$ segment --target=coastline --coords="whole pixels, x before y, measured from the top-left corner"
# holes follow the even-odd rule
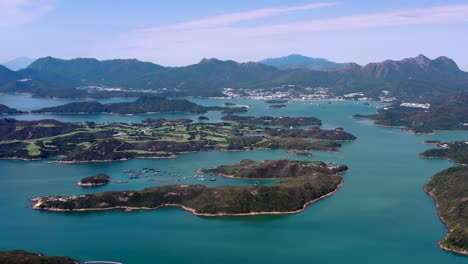
[[[109,183],[92,184],[94,183],[83,183],[80,181],[79,180],[76,184],[81,187],[97,187],[106,185]]]
[[[112,162],[116,162],[127,161],[133,159],[170,159],[179,157],[179,155],[171,155],[169,156],[144,156],[140,157],[126,158],[111,160],[90,160],[78,161],[80,160],[65,161],[59,160],[55,161],[51,161],[45,162],[48,164],[52,164],[56,163],[61,164],[70,164],[89,163],[97,163]]]
[[[41,158],[37,158],[31,159],[25,158],[13,157],[10,157],[6,158],[0,158],[0,160],[13,160],[28,161],[38,161],[43,159]]]
[[[458,254],[465,256],[468,256],[468,251],[464,250],[458,249],[449,248],[443,245],[442,244],[442,240],[443,241],[449,236],[452,231],[448,226],[447,222],[444,219],[440,214],[439,205],[433,193],[427,190],[425,186],[424,185],[423,189],[425,193],[429,195],[432,199],[436,209],[439,219],[444,225],[449,232],[444,236],[444,238],[438,241],[437,244],[440,249],[453,253]]]
[[[71,210],[61,209],[39,208],[42,202],[42,200],[39,196],[30,200],[37,203],[30,207],[34,210],[46,211],[59,212],[77,212],[96,211],[100,211],[121,210],[127,212],[138,210],[156,210],[165,207],[177,207],[187,211],[197,216],[210,217],[235,216],[244,216],[267,215],[281,215],[296,214],[302,212],[304,212],[307,207],[312,204],[337,193],[344,183],[344,179],[343,178],[333,191],[307,202],[303,205],[301,209],[290,211],[278,212],[280,211],[262,212],[238,213],[218,213],[214,214],[206,213],[198,213],[195,209],[178,204],[164,204],[153,208],[147,207],[136,207],[118,206],[106,208],[95,208],[79,209]]]
[[[404,131],[406,131],[412,134],[417,135],[433,135],[442,132],[468,132],[468,130],[458,129],[431,129],[434,131],[430,132],[416,132],[406,126],[402,126],[394,125],[396,126],[377,124],[378,120],[373,119],[366,117],[359,117],[353,116],[353,118],[360,119],[366,119],[372,121],[372,124],[378,127],[391,128],[399,128]]]
[[[468,164],[460,163],[456,162],[453,160],[449,158],[439,157],[430,156],[426,156],[420,155],[423,153],[419,153],[418,156],[418,157],[426,159],[440,159],[449,161],[454,164],[457,165],[463,166],[467,166]]]

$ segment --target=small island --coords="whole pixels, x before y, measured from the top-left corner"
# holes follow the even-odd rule
[[[11,108],[5,105],[1,104],[0,105],[0,114],[4,115],[17,114],[27,114],[27,112],[18,110],[14,108]]]
[[[278,109],[287,107],[287,105],[283,104],[280,104],[276,105],[270,105],[268,106],[269,108]]]
[[[343,179],[337,174],[347,171],[347,166],[330,166],[323,162],[316,161],[312,162],[288,160],[270,160],[257,162],[250,160],[244,160],[237,164],[220,166],[212,169],[200,169],[199,172],[228,177],[259,180],[268,179],[277,179],[278,183],[271,185],[235,186],[229,186],[207,187],[203,185],[175,185],[149,188],[139,191],[118,191],[72,196],[45,196],[32,199],[34,203],[33,209],[39,210],[64,212],[110,210],[119,209],[129,211],[141,209],[146,210],[151,210],[169,206],[180,207],[196,215],[205,216],[224,216],[228,215],[241,216],[264,214],[290,214],[302,212],[309,204],[318,201],[335,193],[343,183]]]
[[[437,210],[441,220],[449,230],[449,233],[439,242],[439,246],[445,250],[461,254],[468,255],[468,168],[465,164],[460,166],[452,167],[435,174],[423,189],[435,200]],[[458,142],[436,143],[443,149],[431,149],[419,154],[423,157],[438,158],[448,159],[454,162],[466,164],[468,160],[468,141],[464,142]]]
[[[268,99],[270,100],[265,100],[265,103],[268,104],[284,105],[284,104],[288,103],[288,99]]]
[[[207,121],[209,121],[209,118],[205,116],[199,116],[198,119],[198,121],[202,122]]]
[[[50,263],[51,264],[79,264],[80,262],[72,259],[68,257],[60,256],[45,256],[42,254],[37,253],[33,253],[21,250],[13,250],[11,251],[0,251],[0,263],[9,264],[42,264],[40,263],[46,264]]]
[[[247,112],[247,107],[228,107],[210,106],[206,107],[192,102],[186,99],[169,99],[165,97],[151,96],[143,96],[133,102],[122,102],[118,103],[102,104],[98,102],[75,102],[53,107],[44,108],[32,111],[33,113],[50,114],[96,114],[105,113],[125,115],[133,115],[149,113],[159,113],[182,112],[193,114],[202,114],[211,111],[219,111],[225,114],[242,113]]]
[[[257,117],[251,116],[226,115],[221,118],[224,122],[225,121],[235,122],[248,125],[260,125],[283,126],[288,126],[286,127],[295,126],[318,126],[322,125],[321,120],[314,117],[296,117],[282,116],[278,117],[266,116]]]
[[[111,178],[109,175],[105,174],[99,174],[97,175],[96,175],[84,178],[77,182],[77,185],[83,187],[93,187],[100,186],[108,184],[111,180]]]

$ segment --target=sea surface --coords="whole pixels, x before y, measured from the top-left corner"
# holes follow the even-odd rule
[[[437,216],[433,201],[423,190],[423,185],[437,172],[453,165],[444,160],[418,158],[417,154],[431,147],[422,143],[426,139],[447,140],[468,140],[468,132],[439,132],[433,135],[415,135],[397,128],[376,127],[369,120],[355,119],[351,115],[374,113],[379,104],[365,105],[361,102],[316,102],[291,101],[282,109],[271,109],[261,100],[230,100],[235,103],[252,106],[247,114],[258,116],[266,115],[313,116],[322,119],[324,128],[343,127],[358,137],[358,141],[346,143],[339,153],[314,152],[314,157],[294,157],[284,151],[208,152],[185,154],[175,159],[156,160],[150,159],[137,159],[123,162],[79,164],[47,164],[43,161],[0,161],[0,250],[22,249],[52,255],[65,255],[82,260],[112,260],[127,264],[148,263],[400,263],[468,263],[468,258],[440,250],[436,244],[448,232]],[[350,166],[350,171],[343,175],[346,183],[336,194],[309,206],[303,213],[291,215],[236,217],[199,217],[178,208],[165,208],[153,211],[64,213],[42,212],[29,209],[30,199],[37,196],[55,194],[71,195],[101,191],[136,189],[173,183],[147,180],[180,180],[176,184],[237,185],[253,185],[252,181],[216,177],[217,181],[200,181],[192,177],[197,169],[235,163],[247,158],[257,160],[285,158],[307,160],[322,160]],[[125,122],[138,122],[148,117],[187,118],[197,119],[199,115],[180,114],[119,116],[105,114],[99,115],[33,115],[9,116],[24,120],[50,118],[66,121]],[[65,103],[73,100],[35,99],[29,95],[0,95],[0,103],[23,110],[28,110]],[[94,189],[84,189],[74,185],[80,178],[99,173],[109,173],[115,180],[128,180],[126,185],[113,183]],[[138,170],[147,167],[163,170],[163,175],[129,180],[123,172],[125,170]],[[202,105],[221,105],[228,100],[205,99],[189,99]],[[220,113],[212,112],[205,115],[213,122],[219,121]],[[111,102],[130,100],[123,98],[104,101]]]

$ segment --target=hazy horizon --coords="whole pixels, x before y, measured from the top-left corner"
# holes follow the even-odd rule
[[[165,65],[157,62],[144,60],[140,60],[141,61],[145,62],[149,62],[163,66],[168,67],[180,67],[197,64],[204,59],[218,59],[220,58],[208,57],[204,57],[199,60],[193,63],[181,65]],[[303,54],[292,53],[291,54],[275,57],[265,58],[263,59],[267,59],[285,57],[292,55],[299,55],[308,57],[313,58],[327,59],[329,58],[307,56]],[[32,58],[25,56],[16,57],[5,61],[0,61],[0,63],[6,63],[18,58],[26,58],[31,59],[34,61],[40,58],[48,57],[52,57],[54,56],[45,56],[37,58]],[[64,59],[68,60],[81,58],[86,59],[95,59],[92,57],[78,57],[66,58],[54,57],[55,58],[60,59]],[[96,58],[99,60],[127,59],[135,59],[139,60],[140,59],[136,58],[121,58],[115,57],[117,58],[100,59]],[[378,63],[384,61],[370,61],[363,64],[358,65],[364,66],[370,63]],[[391,60],[398,61],[402,60],[406,58],[389,58],[386,60]],[[246,61],[235,61],[239,63],[252,62],[259,62],[262,60],[255,61],[250,60]],[[356,62],[350,61],[332,61],[338,63],[354,63]],[[468,72],[468,69],[465,69],[459,64],[454,60],[462,71]],[[419,55],[423,55],[427,57],[426,54],[418,54],[407,58],[414,58]],[[441,55],[436,57],[429,57],[428,58],[432,60],[445,55]],[[224,61],[231,59],[222,59]]]

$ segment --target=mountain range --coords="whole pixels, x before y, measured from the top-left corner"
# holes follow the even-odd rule
[[[392,95],[407,99],[413,99],[443,96],[468,91],[468,73],[461,71],[453,60],[443,56],[432,60],[422,55],[418,56],[397,61],[388,60],[378,63],[370,63],[364,66],[350,63],[343,67],[316,70],[306,69],[282,69],[256,62],[239,63],[234,61],[224,61],[216,59],[204,59],[196,64],[180,67],[166,67],[148,62],[143,62],[136,60],[107,60],[101,61],[90,58],[81,58],[66,60],[48,57],[38,59],[26,68],[15,72],[0,66],[0,92],[30,92],[37,96],[74,97],[90,96],[87,91],[75,88],[82,86],[102,86],[130,88],[137,92],[143,89],[155,89],[171,91],[171,96],[220,96],[223,88],[246,89],[269,89],[286,85],[293,85],[298,89],[309,87],[327,87],[332,94],[339,95],[356,92],[362,92],[369,97],[376,98],[384,90],[389,91]],[[108,96],[115,95],[122,96],[122,93],[96,93],[92,96]]]
[[[279,69],[284,69],[282,70],[291,69],[309,69],[318,70],[323,69],[340,68],[345,67],[350,63],[338,63],[334,62],[321,58],[313,58],[305,56],[298,54],[292,54],[287,56],[276,58],[270,58],[259,61],[259,63],[275,67]]]

